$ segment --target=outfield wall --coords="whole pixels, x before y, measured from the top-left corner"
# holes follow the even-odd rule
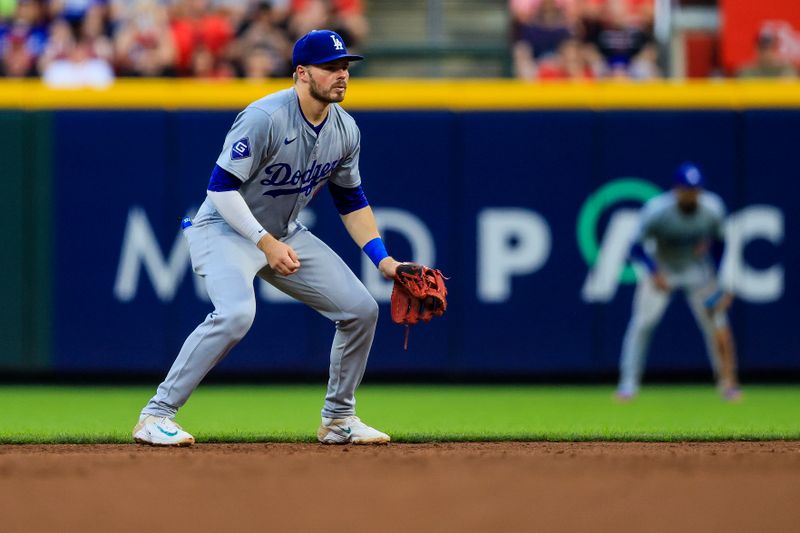
[[[796,148],[800,119],[800,85],[737,84],[552,86],[538,87],[507,82],[387,83],[356,80],[348,104],[362,131],[361,168],[365,190],[377,213],[390,251],[399,258],[434,263],[450,276],[450,310],[444,319],[412,329],[409,352],[402,351],[403,330],[388,319],[388,286],[348,238],[326,192],[317,197],[303,220],[343,256],[383,305],[369,371],[392,375],[421,373],[446,376],[604,374],[614,371],[630,308],[633,274],[621,254],[634,222],[635,207],[668,184],[672,167],[688,158],[705,168],[710,187],[722,196],[731,211],[731,276],[740,297],[731,313],[744,373],[800,371],[800,333],[791,323],[800,299],[795,273],[800,270],[795,199],[800,193]],[[158,372],[168,369],[183,339],[210,309],[201,281],[191,273],[187,249],[178,229],[178,219],[198,207],[225,134],[240,107],[277,86],[131,83],[106,92],[52,92],[33,85],[0,85],[0,128],[6,192],[0,199],[7,236],[1,283],[11,305],[3,306],[0,365],[7,370],[53,369],[58,373],[107,372]],[[318,373],[326,368],[332,327],[326,320],[258,282],[259,305],[253,330],[220,368],[228,373]],[[684,303],[677,298],[656,334],[649,367],[654,372],[707,370],[699,334]]]

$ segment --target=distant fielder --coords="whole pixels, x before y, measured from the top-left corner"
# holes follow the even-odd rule
[[[424,286],[419,265],[400,263],[388,255],[362,187],[359,169],[360,133],[352,117],[337,104],[344,99],[349,77],[349,62],[364,58],[348,53],[340,36],[330,30],[312,31],[297,41],[293,49],[294,86],[253,102],[238,115],[226,138],[209,183],[207,197],[193,221],[183,221],[194,271],[204,278],[214,309],[186,340],[163,383],[143,410],[132,435],[138,443],[179,446],[193,444],[194,438],[173,421],[176,414],[207,373],[242,339],[253,323],[256,307],[253,282],[256,275],[335,322],[336,330],[331,350],[328,387],[317,436],[320,443],[386,443],[391,437],[361,422],[355,414],[355,393],[364,373],[378,317],[378,304],[340,257],[296,220],[300,212],[326,183],[348,232],[386,278],[409,280],[415,287]],[[434,314],[443,312],[446,302],[442,298]],[[281,335],[279,323],[271,334]]]
[[[673,189],[648,201],[641,211],[639,229],[631,251],[632,258],[640,264],[646,274],[640,276],[634,297],[632,315],[623,341],[617,397],[621,400],[629,400],[635,397],[640,387],[646,356],[652,333],[662,317],[674,291],[682,291],[702,332],[720,393],[725,400],[738,400],[741,396],[737,378],[735,348],[727,317],[727,311],[732,301],[732,294],[722,291],[718,284],[716,266],[720,265],[724,244],[724,228],[725,208],[721,199],[716,195],[703,189],[704,179],[699,169],[691,163],[684,163],[675,170]]]

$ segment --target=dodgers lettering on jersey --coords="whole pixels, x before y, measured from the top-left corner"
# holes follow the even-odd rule
[[[360,133],[352,117],[336,104],[331,104],[326,122],[318,136],[303,116],[294,89],[288,89],[270,95],[252,103],[239,114],[227,135],[216,164],[239,178],[243,183],[239,191],[255,217],[264,228],[277,238],[284,237],[302,209],[329,180],[338,185],[349,188],[357,187],[361,183],[359,171]],[[195,218],[195,226],[222,219],[210,200],[206,199]]]
[[[323,164],[319,164],[315,161],[307,170],[298,170],[293,173],[292,167],[285,163],[278,163],[267,166],[264,171],[268,178],[261,180],[261,184],[268,188],[263,194],[275,197],[293,194],[303,194],[307,196],[317,189],[318,185],[328,178],[329,171],[337,166],[338,160]],[[275,188],[290,184],[293,188]]]
[[[697,211],[689,215],[681,212],[674,194],[668,191],[648,201],[642,209],[637,239],[644,244],[653,243],[656,260],[660,266],[674,272],[678,272],[693,267],[708,268],[710,261],[708,250],[711,240],[724,240],[724,230],[725,208],[721,199],[714,193],[704,191],[699,195]]]

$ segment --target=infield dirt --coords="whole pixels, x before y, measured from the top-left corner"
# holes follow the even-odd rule
[[[308,444],[200,444],[188,449],[161,449],[131,445],[0,446],[0,530],[7,532],[56,531],[349,531],[411,532],[508,531],[799,531],[800,523],[800,442],[718,443],[499,443],[395,444],[378,447],[330,447]]]

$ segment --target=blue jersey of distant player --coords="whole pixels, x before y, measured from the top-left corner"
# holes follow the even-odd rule
[[[709,249],[713,241],[724,239],[725,206],[720,197],[708,191],[702,191],[699,195],[697,209],[689,214],[683,212],[677,204],[676,196],[671,190],[657,196],[646,203],[641,212],[636,240],[642,244],[654,258],[659,268],[672,273],[681,273],[691,269],[708,270],[712,265]]]
[[[323,127],[317,131],[303,116],[295,90],[291,88],[270,95],[252,103],[239,114],[227,135],[216,164],[242,181],[239,191],[258,222],[277,239],[286,236],[301,210],[327,181],[346,188],[355,188],[361,184],[359,169],[360,133],[352,117],[336,104],[331,104]],[[223,219],[210,200],[206,198],[195,219],[195,226]]]

